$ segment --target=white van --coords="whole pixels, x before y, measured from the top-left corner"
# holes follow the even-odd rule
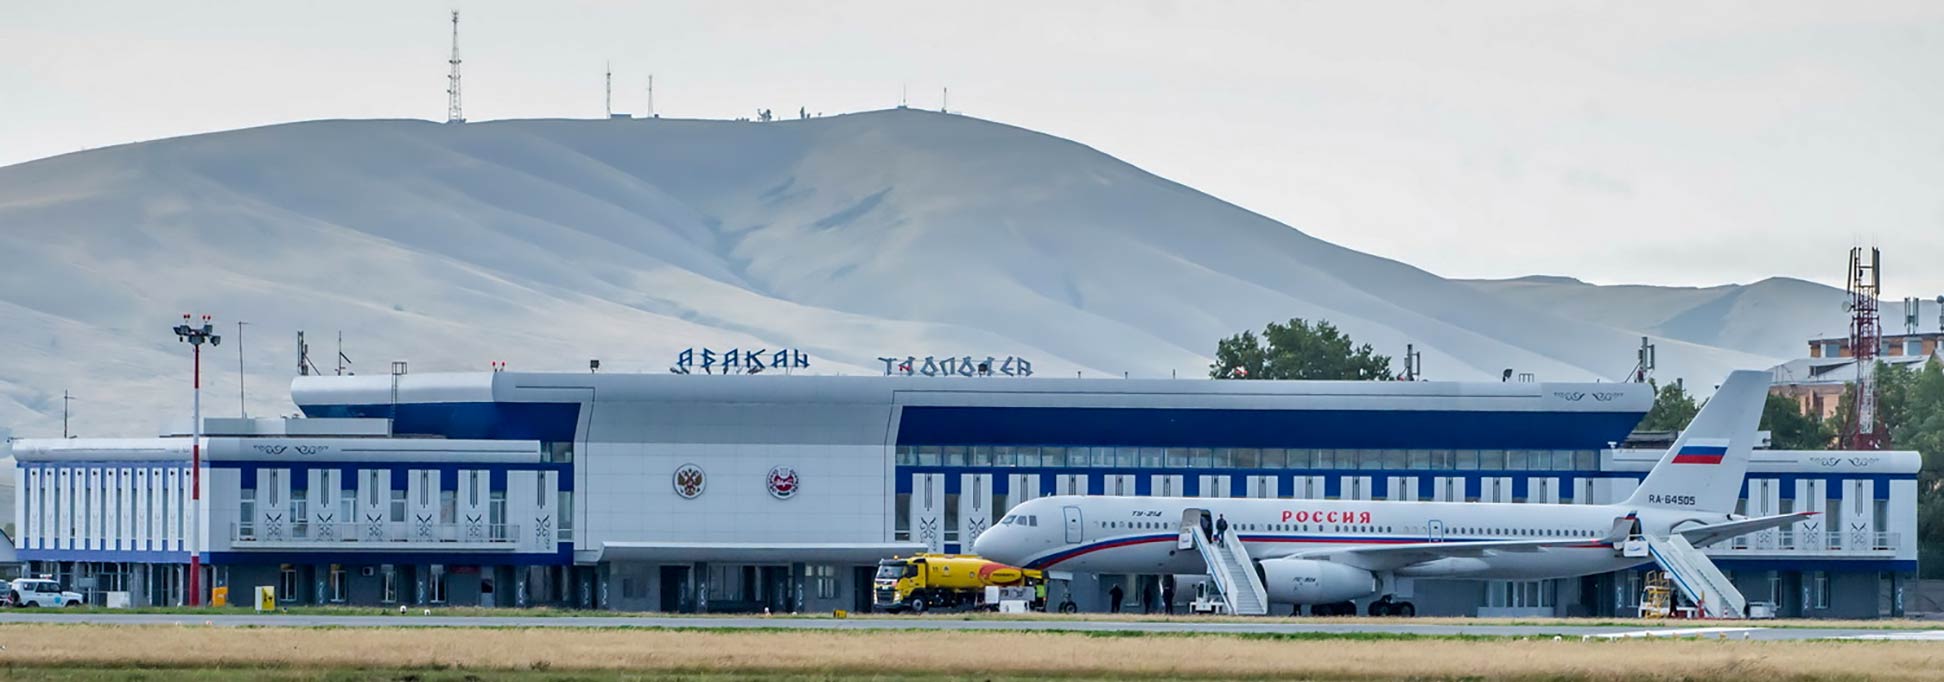
[[[77,592],[61,590],[58,582],[48,579],[25,578],[13,580],[9,585],[10,597],[14,606],[25,607],[79,607],[85,605],[85,598]]]

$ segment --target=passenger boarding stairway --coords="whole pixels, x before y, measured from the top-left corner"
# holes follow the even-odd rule
[[[1221,543],[1211,543],[1200,526],[1192,527],[1195,545],[1209,568],[1209,573],[1223,597],[1230,613],[1238,615],[1265,615],[1268,611],[1269,602],[1266,590],[1245,547],[1234,529],[1229,530]]]
[[[1684,536],[1676,534],[1666,538],[1646,537],[1649,553],[1655,562],[1670,575],[1675,586],[1688,600],[1696,605],[1702,618],[1741,619],[1747,617],[1746,599],[1732,583],[1705,554],[1688,542]]]

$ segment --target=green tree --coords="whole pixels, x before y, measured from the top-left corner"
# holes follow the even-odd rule
[[[1944,578],[1944,366],[1933,359],[1920,369],[1894,367],[1880,362],[1876,367],[1879,402],[1878,418],[1890,435],[1890,448],[1918,451],[1923,460],[1918,479],[1918,528],[1919,566],[1923,578]],[[1847,398],[1840,408],[1840,414],[1846,421],[1850,407]]]
[[[1215,360],[1210,366],[1210,377],[1217,379],[1375,380],[1394,379],[1389,356],[1375,354],[1370,344],[1355,345],[1351,339],[1327,321],[1308,322],[1297,317],[1286,323],[1270,322],[1260,336],[1246,331],[1218,342]]]
[[[1759,428],[1769,430],[1771,437],[1770,448],[1781,450],[1821,450],[1829,448],[1835,436],[1834,429],[1817,417],[1802,413],[1796,399],[1770,394],[1765,404]]]
[[[1636,428],[1645,431],[1679,431],[1686,428],[1688,424],[1699,411],[1699,406],[1693,396],[1687,393],[1680,381],[1662,386],[1657,384],[1654,403]]]

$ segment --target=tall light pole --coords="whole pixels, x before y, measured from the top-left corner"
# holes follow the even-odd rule
[[[237,321],[238,331],[236,339],[239,361],[239,416],[247,419],[246,384],[246,372],[244,364],[243,341],[243,327],[248,323],[243,321]]]
[[[200,606],[200,572],[201,518],[200,509],[200,480],[201,476],[200,445],[202,437],[202,425],[200,417],[200,347],[206,342],[213,347],[220,344],[220,336],[214,333],[210,315],[201,315],[201,326],[192,326],[192,315],[183,314],[183,323],[173,328],[180,342],[192,344],[193,354],[192,442],[191,495],[187,513],[190,532],[189,543],[190,563],[187,601],[189,606]]]

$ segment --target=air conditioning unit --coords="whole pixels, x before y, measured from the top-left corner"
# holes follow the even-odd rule
[[[376,567],[370,566],[365,566],[360,568],[360,575],[367,577],[374,576],[376,573]]]

